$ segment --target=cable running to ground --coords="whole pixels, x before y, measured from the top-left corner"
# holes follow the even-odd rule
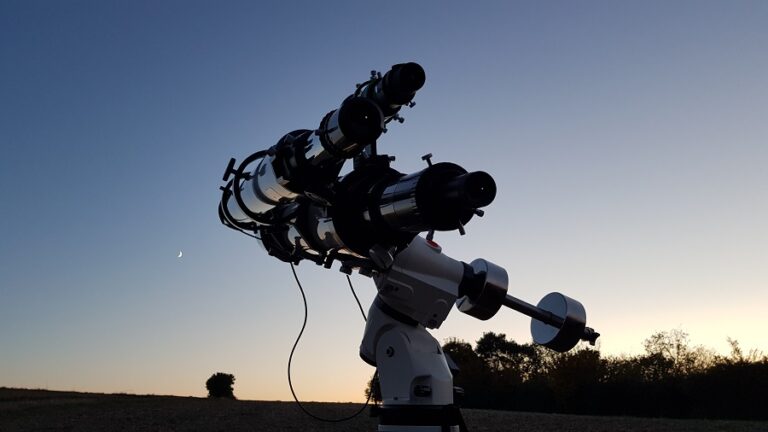
[[[350,420],[363,412],[369,403],[373,392],[370,392],[364,405],[356,412],[349,416],[336,419],[325,418],[314,414],[308,411],[299,400],[292,385],[291,372],[292,359],[297,346],[301,338],[306,327],[308,315],[308,309],[306,296],[302,285],[297,275],[294,264],[290,263],[291,269],[295,280],[302,296],[304,311],[304,316],[301,329],[294,343],[290,353],[287,367],[289,388],[295,401],[299,407],[304,413],[313,418],[320,421],[332,423],[336,423]],[[351,283],[351,279],[347,276],[348,282],[354,296],[366,321],[365,314],[357,296]]]

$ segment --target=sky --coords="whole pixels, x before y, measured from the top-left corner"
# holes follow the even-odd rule
[[[380,138],[379,150],[396,156],[395,168],[406,173],[423,169],[422,154],[492,174],[499,190],[485,217],[468,223],[466,237],[454,232],[435,235],[445,254],[466,261],[482,257],[507,269],[511,294],[534,303],[551,291],[563,292],[585,304],[589,324],[602,334],[598,347],[606,355],[642,353],[642,341],[655,332],[682,328],[693,342],[727,354],[727,337],[738,339],[743,347],[768,351],[768,30],[768,3],[743,1],[545,2],[414,2],[64,1],[0,1],[0,386],[70,390],[205,396],[204,381],[217,370],[236,375],[235,393],[240,399],[291,400],[286,374],[287,355],[301,326],[303,306],[288,265],[268,256],[254,240],[220,225],[216,211],[226,161],[269,147],[291,129],[313,128],[373,71],[411,60],[422,64],[428,77],[405,121]],[[360,401],[372,369],[357,357],[364,323],[342,274],[303,262],[297,269],[307,291],[310,320],[293,362],[293,383],[301,400]],[[454,311],[434,334],[440,342],[453,336],[474,343],[486,330],[504,334],[520,342],[530,342],[529,319],[506,308],[486,322]],[[355,274],[353,281],[366,309],[376,295],[372,280]]]

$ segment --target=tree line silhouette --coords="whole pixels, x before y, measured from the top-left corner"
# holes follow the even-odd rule
[[[643,342],[644,353],[633,356],[602,356],[598,350],[580,346],[567,353],[558,353],[533,344],[520,344],[507,338],[505,334],[485,333],[474,346],[462,340],[450,338],[442,347],[461,369],[455,379],[455,385],[464,388],[463,407],[577,414],[687,418],[718,418],[768,420],[768,357],[757,350],[745,352],[735,340],[728,339],[732,351],[726,357],[702,346],[692,346],[682,329],[655,333]],[[375,388],[373,400],[381,397],[373,379],[366,390],[366,395]]]

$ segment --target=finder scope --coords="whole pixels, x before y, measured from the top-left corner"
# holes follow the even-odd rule
[[[425,82],[425,73],[423,68],[416,63],[411,62],[395,65],[382,77],[375,72],[372,72],[371,80],[359,87],[357,94],[373,100],[381,109],[384,114],[389,117],[393,115],[399,110],[401,106],[410,103],[418,90],[421,89]]]

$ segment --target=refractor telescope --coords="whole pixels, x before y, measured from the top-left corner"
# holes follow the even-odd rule
[[[454,402],[453,372],[439,344],[425,329],[440,327],[455,303],[460,311],[483,320],[491,319],[504,305],[531,317],[531,330],[535,342],[558,351],[568,351],[581,340],[594,344],[599,334],[586,325],[586,312],[578,301],[559,293],[550,293],[535,306],[508,294],[508,278],[505,269],[482,258],[467,263],[448,257],[433,239],[434,231],[460,231],[476,216],[483,216],[483,208],[494,202],[497,184],[487,172],[469,171],[451,162],[432,163],[432,154],[423,157],[427,166],[418,172],[403,174],[391,166],[395,158],[378,152],[377,141],[393,121],[402,123],[401,109],[414,106],[413,98],[425,82],[425,70],[416,63],[395,64],[385,75],[376,71],[337,107],[323,116],[315,129],[299,129],[282,136],[274,146],[248,156],[239,163],[231,158],[223,176],[222,196],[218,211],[223,225],[258,238],[270,256],[296,265],[305,259],[330,269],[337,260],[343,273],[358,272],[373,279],[379,293],[370,309],[360,353],[362,360],[378,368],[383,400],[379,431],[433,430],[460,430],[463,423]],[[353,170],[340,177],[343,165],[352,159]]]
[[[398,113],[403,105],[412,104],[412,98],[425,82],[424,70],[415,62],[395,66],[382,77],[375,75],[342,102],[340,106],[324,116],[315,130],[296,130],[282,137],[275,146],[249,156],[234,170],[234,158],[227,167],[224,180],[232,179],[225,187],[220,209],[222,223],[232,228],[258,232],[268,253],[283,261],[294,262],[306,259],[329,266],[335,260],[341,261],[343,269],[358,268],[371,273],[379,268],[371,260],[389,260],[420,232],[461,229],[483,207],[491,203],[496,193],[494,180],[484,172],[469,173],[457,164],[437,163],[418,172],[406,175],[391,168],[392,157],[376,154],[376,141],[392,120],[402,120]],[[344,162],[354,159],[354,170],[342,178],[338,177]]]

